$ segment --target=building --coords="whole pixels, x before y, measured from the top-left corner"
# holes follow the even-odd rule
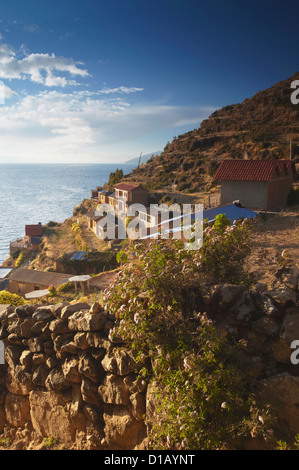
[[[52,285],[56,288],[60,285],[67,282],[72,275],[53,272],[49,272],[39,271],[27,269],[18,269],[10,275],[9,280],[9,292],[19,295],[24,297],[26,294],[35,290],[39,290],[48,289],[49,286]]]
[[[146,207],[148,206],[148,191],[139,184],[125,183],[120,183],[114,187],[115,193],[113,204],[115,209],[121,211],[126,211],[127,207],[133,204],[141,204]],[[112,197],[110,196],[109,200],[112,200]]]
[[[24,251],[22,250],[33,251],[38,251],[40,247],[40,243],[43,233],[43,229],[41,223],[31,225],[25,225],[25,236],[14,241],[10,242],[10,256],[11,256],[18,251]]]
[[[259,210],[280,210],[286,207],[287,203],[287,199],[293,184],[294,177],[296,176],[296,171],[294,163],[290,160],[223,160],[214,175],[214,181],[220,182],[221,186],[221,205],[230,204],[232,201],[239,200],[242,206],[252,209]]]

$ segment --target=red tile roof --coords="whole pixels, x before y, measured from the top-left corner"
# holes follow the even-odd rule
[[[42,226],[41,224],[38,224],[34,225],[25,225],[25,235],[28,236],[33,236],[31,237],[38,236],[42,236]]]
[[[129,191],[139,188],[145,191],[147,191],[139,184],[125,183],[121,183],[115,186],[114,185],[114,189],[120,190]]]
[[[287,175],[294,176],[296,172],[294,163],[290,160],[223,160],[215,173],[214,178],[215,181],[269,181],[275,178],[283,177]]]

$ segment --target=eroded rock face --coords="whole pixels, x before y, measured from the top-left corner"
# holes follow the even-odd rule
[[[42,437],[52,437],[66,443],[73,443],[78,435],[84,435],[87,448],[104,449],[134,449],[146,446],[157,403],[156,385],[147,383],[137,375],[144,364],[140,363],[129,348],[113,335],[114,319],[97,302],[90,306],[85,303],[69,304],[62,303],[43,307],[25,306],[15,308],[8,306],[0,311],[0,339],[5,343],[5,365],[0,365],[0,434],[6,426],[18,429],[28,427]],[[299,339],[298,271],[294,270],[280,272],[280,281],[271,289],[264,284],[249,292],[244,287],[227,284],[203,287],[203,297],[207,314],[218,327],[232,333],[236,339],[244,342],[244,351],[235,360],[256,383],[260,394],[267,398],[278,409],[277,418],[286,425],[291,432],[299,432],[299,414],[298,410],[299,382],[298,372],[290,363],[292,341]],[[275,367],[282,371],[285,366],[286,373],[275,374]]]

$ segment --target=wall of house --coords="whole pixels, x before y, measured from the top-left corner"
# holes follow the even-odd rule
[[[284,208],[287,204],[287,199],[293,183],[293,177],[285,177],[287,178],[282,178],[272,181],[268,183],[268,207],[274,210],[274,209],[279,210]]]
[[[11,293],[23,296],[27,293],[31,292],[35,290],[35,286],[38,286],[39,290],[46,289],[50,286],[45,286],[29,283],[23,283],[12,280],[10,280],[9,283],[9,290]]]
[[[268,210],[268,182],[242,181],[222,181],[221,184],[221,204],[229,204],[236,200],[240,200],[241,204],[245,207],[251,209],[261,209]]]

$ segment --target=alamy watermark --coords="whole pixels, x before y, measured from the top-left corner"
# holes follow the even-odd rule
[[[0,365],[3,364],[5,364],[5,349],[3,341],[0,340]]]
[[[295,89],[296,90],[291,93],[291,97],[290,97],[292,104],[297,105],[299,102],[299,80],[293,80],[291,84],[291,89]]]
[[[148,208],[138,202],[127,206],[125,198],[120,197],[114,200],[113,205],[104,203],[99,204],[96,209],[95,214],[97,218],[96,227],[96,233],[99,238],[104,239],[113,240],[117,239],[122,240],[127,239],[134,240],[138,239],[145,240],[155,239],[159,238],[164,239],[182,239],[185,243],[185,248],[193,250],[198,249],[202,246],[203,238],[203,204],[184,204],[181,206],[178,204],[173,204],[169,206],[166,204],[151,204]]]

